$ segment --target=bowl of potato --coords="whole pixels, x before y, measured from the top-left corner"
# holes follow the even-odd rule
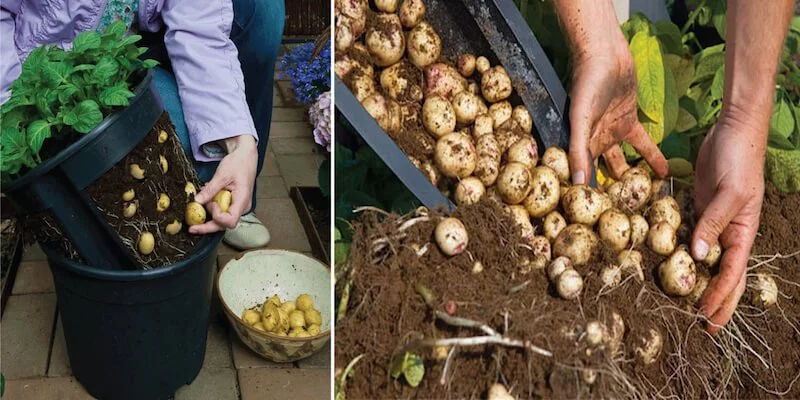
[[[227,317],[240,339],[252,350],[264,358],[276,362],[292,362],[308,357],[327,346],[330,336],[331,317],[330,288],[331,281],[329,268],[320,261],[300,253],[282,250],[258,250],[241,254],[226,264],[217,277],[217,291]]]

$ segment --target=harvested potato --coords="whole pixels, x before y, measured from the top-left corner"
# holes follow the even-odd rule
[[[524,207],[519,205],[508,205],[504,206],[504,210],[509,213],[516,224],[520,227],[521,235],[524,238],[531,238],[534,236],[535,232],[534,228],[530,220],[530,216]]]
[[[462,253],[466,248],[469,242],[469,238],[465,227],[461,221],[455,218],[444,218],[436,226],[434,234],[437,245],[443,253],[449,256],[453,256]]]
[[[710,247],[706,256],[705,259],[701,260],[706,266],[710,267],[714,267],[719,261],[723,252],[719,243],[716,243]]]
[[[305,316],[305,312],[298,310],[293,310],[295,311],[287,312],[289,315],[289,323],[291,328],[301,328],[306,325]]]
[[[754,277],[749,279],[747,291],[749,300],[751,304],[763,310],[769,309],[777,303],[779,291],[775,279],[768,275],[763,273],[756,273]]]
[[[491,65],[489,61],[486,57],[482,56],[478,56],[476,60],[476,68],[479,73],[483,74],[487,72],[491,67]]]
[[[449,100],[451,100],[455,94],[467,90],[467,80],[453,67],[443,63],[436,63],[426,68],[424,72],[425,80],[425,97],[437,96],[441,96]]]
[[[310,336],[315,336],[319,335],[321,331],[320,326],[321,325],[315,324],[310,324],[306,330]]]
[[[555,282],[559,275],[566,270],[570,269],[574,269],[574,265],[571,259],[567,257],[563,256],[559,256],[549,263],[547,267],[546,272],[548,277],[551,282]]]
[[[419,23],[408,33],[407,40],[407,52],[409,60],[416,66],[420,68],[424,68],[434,63],[439,59],[441,52],[441,39],[437,33],[431,25],[424,21]]]
[[[611,320],[610,327],[607,331],[608,336],[605,341],[612,356],[616,354],[620,349],[623,343],[625,331],[625,325],[622,316],[616,311],[611,311]]]
[[[547,166],[555,171],[560,181],[565,183],[570,182],[570,168],[568,158],[566,152],[562,149],[556,146],[547,148],[541,158],[541,164]]]
[[[474,121],[473,128],[473,137],[477,140],[482,136],[488,134],[493,134],[494,120],[487,110],[487,113],[477,115]],[[500,154],[498,149],[498,158]]]
[[[531,172],[521,163],[512,162],[507,164],[501,169],[497,179],[498,192],[507,204],[519,204],[525,199],[529,192],[531,181]]]
[[[220,209],[223,213],[227,212],[230,207],[232,200],[232,195],[231,190],[223,189],[216,194],[214,198],[214,202],[216,202]]]
[[[357,100],[362,103],[367,99],[377,94],[377,87],[374,79],[370,76],[363,74],[357,74],[347,81],[347,85]]]
[[[538,161],[538,150],[536,142],[531,137],[523,137],[515,142],[506,152],[506,160],[509,162],[518,162],[524,164],[529,169],[535,168]]]
[[[530,134],[532,131],[533,123],[532,118],[526,107],[522,105],[520,105],[513,108],[512,114],[512,118],[521,126],[525,134]],[[538,152],[537,155],[538,158]]]
[[[692,291],[696,283],[696,267],[694,261],[685,249],[678,249],[665,261],[660,264],[658,270],[660,283],[665,293],[674,296],[688,296]]]
[[[455,192],[455,200],[457,205],[465,205],[476,204],[482,197],[485,193],[485,187],[481,181],[481,180],[475,177],[470,177],[463,179],[457,184]]]
[[[562,199],[562,203],[567,219],[572,223],[577,223],[592,226],[596,223],[602,214],[611,207],[611,202],[608,197],[585,185],[576,185],[571,187]]]
[[[467,91],[471,93],[476,95],[480,95],[480,88],[478,84],[474,81],[470,80],[471,81],[468,81]]]
[[[603,344],[608,335],[606,327],[602,322],[595,320],[588,321],[584,329],[583,337],[589,347],[597,347]]]
[[[663,337],[656,329],[651,328],[643,335],[638,338],[634,351],[637,357],[643,364],[648,365],[654,363],[660,355],[663,345]]]
[[[556,289],[560,297],[569,300],[578,298],[582,292],[583,284],[583,280],[580,274],[575,269],[568,269],[559,274],[556,280]]]
[[[676,232],[668,222],[663,221],[652,225],[648,234],[647,241],[648,247],[656,253],[663,256],[669,255],[674,251],[676,244]]]
[[[513,109],[511,105],[508,101],[503,101],[492,104],[487,111],[493,120],[493,128],[496,129],[498,128],[511,118],[513,113]]]
[[[165,232],[169,235],[174,235],[180,232],[182,225],[178,220],[173,220],[173,222],[169,224],[165,227]]]
[[[386,94],[395,101],[421,101],[423,97],[423,89],[419,84],[410,80],[401,72],[412,67],[406,61],[401,61],[383,70],[380,75],[380,84]],[[403,114],[403,108],[400,113]]]
[[[670,196],[666,196],[652,203],[647,213],[647,217],[648,221],[651,226],[663,221],[666,222],[675,230],[679,229],[681,222],[680,208],[676,200]]]
[[[587,263],[591,257],[598,243],[597,237],[591,229],[581,224],[572,224],[563,229],[556,239],[553,245],[553,253],[555,257],[564,256],[569,257],[576,266],[581,266]]]
[[[498,65],[482,73],[481,82],[481,89],[483,97],[490,103],[495,103],[507,99],[511,94],[513,89],[511,80],[504,67]]]
[[[472,124],[479,115],[487,113],[488,109],[479,96],[471,93],[467,91],[463,91],[453,96],[452,106],[454,110],[457,123],[464,125]]]
[[[163,155],[159,155],[159,165],[162,172],[162,174],[166,174],[168,171],[168,164],[167,160]]]
[[[380,126],[384,130],[391,135],[400,129],[400,112],[399,105],[394,101],[379,94],[375,94],[363,100],[362,104],[365,109],[375,120]]]
[[[533,257],[529,266],[534,270],[540,270],[546,267],[552,258],[551,245],[549,240],[543,236],[534,236],[530,239],[529,244],[533,251]]]
[[[484,186],[490,186],[494,184],[499,173],[500,159],[500,153],[499,146],[493,134],[489,133],[481,136],[476,139],[476,151],[478,159],[474,172],[474,176],[481,180]]]
[[[145,231],[140,234],[137,246],[139,252],[143,255],[148,255],[152,253],[154,249],[155,245],[155,240],[153,234]]]
[[[649,225],[645,219],[645,218],[638,214],[631,214],[629,218],[631,230],[631,234],[630,238],[632,247],[635,248],[641,246],[646,240],[649,230]]]
[[[631,233],[631,228],[630,221],[627,215],[613,208],[604,212],[600,217],[598,224],[598,232],[601,240],[609,247],[617,251],[624,249],[629,245]]]
[[[516,398],[509,393],[505,386],[499,383],[495,383],[489,388],[487,396],[487,400],[515,400]]]
[[[525,137],[522,133],[516,122],[510,119],[509,119],[495,130],[494,136],[496,137],[499,146],[502,153],[506,153],[512,146]]]
[[[322,320],[321,313],[317,310],[312,308],[304,311],[304,318],[306,323],[310,325],[322,325]]]
[[[608,264],[602,269],[600,273],[600,279],[604,286],[605,287],[613,287],[617,286],[620,282],[622,277],[622,272],[620,267],[612,264]]]
[[[395,14],[382,14],[380,13],[375,16],[375,21],[367,30],[365,37],[365,43],[374,63],[379,66],[384,67],[389,66],[399,61],[405,53],[405,39],[399,17]]]
[[[130,218],[134,216],[135,215],[138,208],[138,201],[134,201],[123,204],[123,216],[126,218]]]
[[[164,130],[160,130],[158,136],[157,140],[159,144],[162,144],[166,142],[168,137],[168,133]]]
[[[197,193],[196,189],[193,183],[189,182],[186,182],[184,190],[187,197],[188,198],[193,199],[194,197]]]
[[[170,199],[167,194],[163,193],[161,193],[157,201],[156,209],[159,213],[165,211],[169,208],[170,204]]]
[[[546,215],[543,219],[542,223],[544,236],[551,242],[555,240],[558,235],[567,225],[566,221],[562,215],[557,211],[552,211]]]
[[[610,196],[614,193],[616,206],[623,210],[638,211],[647,205],[651,192],[651,181],[648,175],[639,168],[635,167],[627,170],[620,181],[611,186],[619,184],[608,191]]]
[[[390,13],[394,13],[397,9],[399,0],[374,0],[375,5],[377,9],[383,12]]]
[[[698,272],[695,285],[691,292],[688,296],[688,300],[689,300],[691,304],[695,304],[701,299],[703,294],[708,286],[710,280],[709,276],[703,273]]]
[[[444,175],[451,178],[465,178],[471,175],[475,169],[477,160],[477,155],[474,147],[469,137],[460,133],[452,133],[442,136],[437,142],[434,157],[437,169]]]
[[[293,300],[288,300],[279,305],[279,309],[280,308],[287,312],[291,317],[291,313],[296,310],[296,306]]]
[[[457,66],[458,70],[464,77],[468,77],[472,76],[475,70],[476,66],[476,57],[471,54],[464,54],[459,57],[457,61]]]
[[[312,297],[308,294],[301,294],[296,298],[295,303],[296,309],[301,311],[305,311],[313,309],[313,301]]]
[[[422,21],[426,11],[424,0],[403,0],[399,10],[399,17],[402,25],[406,28],[412,28]]]
[[[251,325],[251,326],[257,323],[260,323],[261,319],[261,315],[256,311],[251,309],[247,309],[243,314],[242,319],[247,325]]]
[[[123,193],[122,198],[123,200],[127,202],[132,201],[135,197],[135,193],[133,189],[130,189]]]
[[[431,96],[426,99],[422,108],[422,119],[423,125],[428,132],[437,139],[451,133],[455,130],[457,120],[455,111],[451,103],[443,97],[439,96]]]
[[[650,199],[651,202],[659,200],[666,196],[671,196],[672,192],[669,183],[664,180],[658,179],[654,179],[651,184],[651,188]]]
[[[131,176],[138,180],[140,180],[144,179],[145,175],[145,170],[144,170],[137,164],[131,164],[129,167],[129,172]]]
[[[545,166],[541,166],[533,169],[531,176],[530,193],[524,200],[524,205],[531,216],[535,218],[540,218],[546,215],[552,211],[557,207],[560,196],[560,188],[556,174],[553,170]]]
[[[186,221],[189,226],[202,224],[205,223],[206,217],[206,212],[204,207],[199,203],[193,201],[187,204],[185,212],[185,217]]]
[[[355,24],[352,18],[346,16],[342,16],[336,19],[334,43],[336,51],[346,51],[352,47],[356,39],[356,31],[353,27]]]

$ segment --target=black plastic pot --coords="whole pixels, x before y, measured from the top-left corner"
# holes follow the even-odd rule
[[[222,237],[222,232],[203,238],[187,258],[178,263],[153,270],[121,271],[103,270],[82,265],[65,259],[52,249],[44,247],[54,279],[69,359],[73,373],[90,394],[100,399],[158,400],[171,398],[178,388],[193,381],[201,369],[204,360],[217,246]]]
[[[153,72],[149,72],[139,85],[128,107],[107,117],[101,124],[76,142],[16,180],[3,187],[3,191],[21,214],[49,213],[58,224],[61,231],[71,242],[78,253],[88,265],[110,269],[136,269],[136,264],[119,239],[118,234],[113,231],[84,190],[88,186],[104,174],[127,155],[147,134],[163,112],[162,102],[151,84]]]

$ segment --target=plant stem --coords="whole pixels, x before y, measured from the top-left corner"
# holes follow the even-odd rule
[[[700,10],[705,6],[706,0],[703,0],[690,14],[686,23],[683,27],[682,26],[681,33],[682,35],[686,33],[691,26],[693,26],[696,19],[699,14]]]

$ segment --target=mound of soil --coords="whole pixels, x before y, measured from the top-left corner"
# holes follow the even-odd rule
[[[444,256],[432,241],[434,221],[421,221],[402,232],[398,229],[408,217],[365,215],[356,225],[349,266],[353,284],[345,317],[337,323],[336,370],[363,354],[346,386],[347,398],[485,398],[489,385],[502,382],[517,398],[651,398],[658,396],[681,398],[770,398],[775,397],[800,398],[800,384],[793,384],[800,371],[800,302],[800,270],[796,267],[799,257],[778,258],[753,270],[773,274],[782,294],[777,306],[763,312],[742,303],[732,323],[715,337],[706,334],[699,313],[686,299],[666,297],[657,285],[653,271],[664,258],[642,248],[646,276],[643,283],[631,276],[613,290],[603,289],[597,273],[613,260],[613,255],[599,252],[588,265],[578,268],[586,283],[581,297],[575,301],[560,300],[542,271],[518,272],[527,255],[514,223],[492,202],[458,208],[453,215],[463,221],[471,237],[467,252],[451,258]],[[431,347],[418,347],[413,351],[425,360],[425,376],[417,388],[389,376],[390,358],[416,340],[483,336],[479,329],[452,326],[435,317],[415,288],[421,283],[435,295],[434,308],[442,311],[447,302],[456,302],[456,316],[483,322],[507,338],[522,340],[553,353],[551,358],[516,347],[496,345],[458,346],[449,362],[447,374],[442,374],[446,363]],[[752,256],[800,252],[800,196],[783,196],[771,188],[767,190],[761,225]],[[611,313],[621,314],[626,327],[622,346],[616,353],[607,348],[588,348],[580,334],[588,321],[599,320],[611,327]],[[645,366],[636,354],[651,329],[661,333],[665,343],[657,362]],[[691,192],[678,197],[687,213],[691,208]],[[476,260],[485,268],[479,273],[472,272]],[[593,384],[584,383],[589,374],[597,375]],[[427,243],[427,251],[418,255]]]

